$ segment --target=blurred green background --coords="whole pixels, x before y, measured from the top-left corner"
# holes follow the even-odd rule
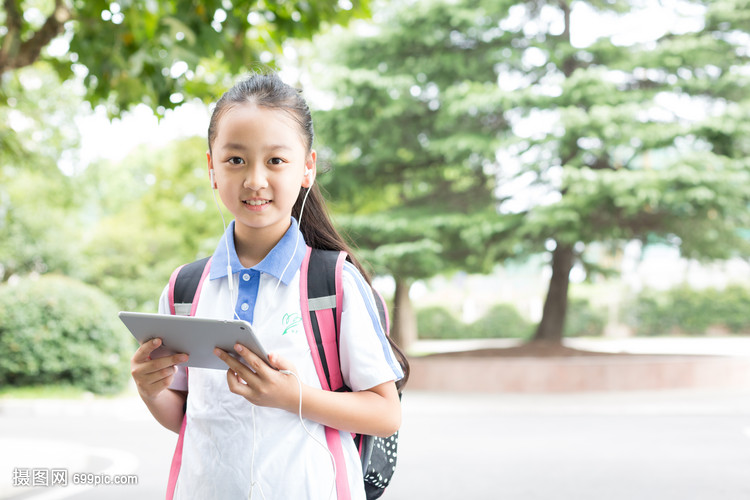
[[[0,388],[64,383],[98,393],[115,393],[126,385],[134,343],[115,317],[120,309],[152,311],[173,268],[213,251],[222,227],[207,179],[205,157],[209,107],[236,78],[251,70],[271,68],[302,89],[313,110],[321,176],[335,220],[367,261],[391,304],[392,334],[408,351],[418,339],[503,338],[562,344],[566,336],[738,335],[750,333],[749,257],[750,253],[750,2],[742,0],[647,2],[614,0],[541,2],[463,0],[359,1],[131,1],[10,0],[0,10]]]

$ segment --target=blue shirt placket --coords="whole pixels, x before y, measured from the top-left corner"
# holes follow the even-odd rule
[[[239,273],[239,280],[238,295],[235,307],[235,312],[240,319],[253,323],[255,305],[257,301],[260,279],[260,271],[253,269],[242,269]]]

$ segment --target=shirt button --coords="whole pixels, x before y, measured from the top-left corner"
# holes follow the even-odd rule
[[[244,281],[248,281],[252,278],[251,277],[249,273],[245,273],[244,275],[243,273],[243,279]]]
[[[249,309],[249,305],[247,303],[243,303],[241,306],[241,310],[243,311],[247,311]]]

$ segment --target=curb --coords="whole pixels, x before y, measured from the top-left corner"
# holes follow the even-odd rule
[[[477,357],[467,355],[458,357],[432,356],[410,358],[411,372],[408,384],[410,389],[434,391],[536,393],[655,390],[697,388],[750,388],[750,359],[743,357],[658,355],[628,355],[534,358]]]

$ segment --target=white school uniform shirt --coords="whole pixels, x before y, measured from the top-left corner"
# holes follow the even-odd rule
[[[335,498],[333,467],[329,454],[304,431],[297,414],[274,408],[255,407],[245,399],[229,391],[224,370],[189,368],[189,374],[181,367],[170,388],[188,391],[185,429],[181,465],[174,498],[229,499],[247,499],[253,482],[255,495],[261,499],[260,487],[266,499],[322,499]],[[234,247],[234,221],[230,224],[213,255],[209,278],[203,283],[196,312],[197,317],[233,319],[233,309],[240,318],[250,322],[267,352],[275,352],[294,363],[303,384],[317,388],[321,387],[303,326],[301,313],[299,273],[306,246],[293,217],[291,226],[283,238],[259,264],[251,268],[242,268]],[[380,326],[371,290],[357,269],[348,262],[344,265],[340,344],[340,363],[344,383],[354,391],[365,390],[386,382],[402,379],[403,373]],[[360,459],[350,432],[340,432],[352,499],[364,500],[365,496]],[[322,424],[305,419],[308,430],[322,443],[327,443]],[[234,297],[230,297],[227,276],[227,244],[234,285]],[[160,299],[159,312],[169,314],[169,307],[166,288]]]

